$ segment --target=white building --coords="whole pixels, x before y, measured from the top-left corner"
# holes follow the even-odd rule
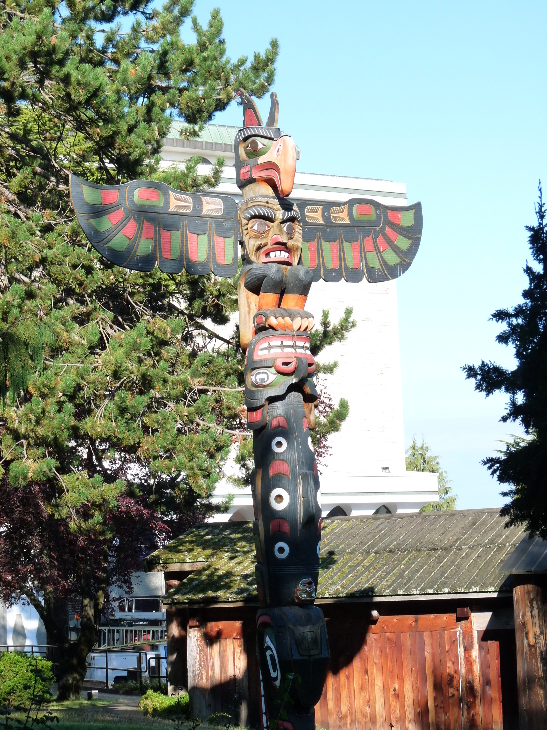
[[[325,361],[337,360],[339,365],[334,375],[325,377],[328,391],[335,402],[344,396],[349,401],[350,413],[340,432],[329,437],[332,452],[321,473],[322,514],[366,515],[378,511],[415,512],[428,503],[438,500],[437,474],[410,472],[405,471],[405,459],[396,282],[371,285],[364,281],[358,284],[320,282],[313,283],[307,306],[319,320],[322,309],[330,310],[331,321],[339,320],[346,307],[352,307],[357,326],[343,342],[329,348],[317,359]],[[222,154],[227,163],[217,192],[229,194],[238,200],[242,197],[235,183],[233,141],[237,128],[211,124],[205,128],[199,139],[187,141],[178,137],[179,126],[175,122],[162,150],[163,164],[183,163],[193,155],[201,155],[204,164],[198,168],[200,174],[206,173],[211,162]],[[292,197],[307,200],[344,201],[355,196],[371,198],[390,205],[407,205],[406,184],[388,181],[312,174],[297,171]],[[238,489],[224,479],[216,489],[213,501],[219,504],[232,495],[231,508],[214,516],[214,521],[253,520],[251,489]]]

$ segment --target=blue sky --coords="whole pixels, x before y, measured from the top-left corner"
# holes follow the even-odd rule
[[[526,282],[522,269],[528,256],[526,224],[533,224],[538,180],[547,182],[545,69],[547,65],[547,2],[519,2],[363,2],[340,0],[336,3],[306,0],[246,3],[197,1],[194,8],[201,22],[206,22],[211,7],[221,4],[228,53],[232,58],[264,49],[270,37],[278,37],[281,48],[275,87],[280,99],[280,126],[291,133],[301,150],[300,171],[387,179],[406,182],[409,202],[423,202],[424,230],[421,248],[411,269],[398,283],[405,440],[423,436],[449,475],[460,509],[501,506],[500,486],[479,462],[493,452],[507,434],[520,432],[517,426],[498,423],[504,409],[503,397],[483,398],[463,376],[461,365],[490,359],[510,367],[512,352],[493,341],[500,328],[488,320],[494,309],[516,305]],[[241,111],[235,106],[214,118],[217,123],[240,124]]]

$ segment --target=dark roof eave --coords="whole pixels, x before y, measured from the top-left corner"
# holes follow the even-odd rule
[[[324,605],[356,603],[380,603],[397,602],[451,600],[461,600],[465,601],[498,598],[509,598],[513,595],[510,589],[487,592],[411,594],[399,595],[381,595],[316,598],[315,605]],[[258,600],[253,598],[245,601],[205,601],[179,600],[163,601],[163,609],[184,606],[191,608],[229,608],[248,606],[260,607]]]

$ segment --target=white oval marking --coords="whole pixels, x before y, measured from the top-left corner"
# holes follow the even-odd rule
[[[287,442],[282,436],[278,436],[273,439],[272,443],[272,447],[273,451],[277,453],[281,453],[285,451],[287,447]]]
[[[289,546],[284,542],[279,542],[274,546],[274,550],[275,556],[279,559],[285,559],[289,554]]]
[[[290,499],[289,493],[285,489],[281,488],[276,488],[271,492],[269,500],[271,506],[273,510],[279,511],[285,509],[289,503]]]

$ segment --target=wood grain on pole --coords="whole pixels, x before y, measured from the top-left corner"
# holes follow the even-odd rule
[[[519,718],[521,730],[544,730],[547,726],[547,690],[545,672],[546,651],[544,610],[542,591],[540,587],[531,583],[514,586],[513,595],[517,660],[517,678],[519,705]]]

